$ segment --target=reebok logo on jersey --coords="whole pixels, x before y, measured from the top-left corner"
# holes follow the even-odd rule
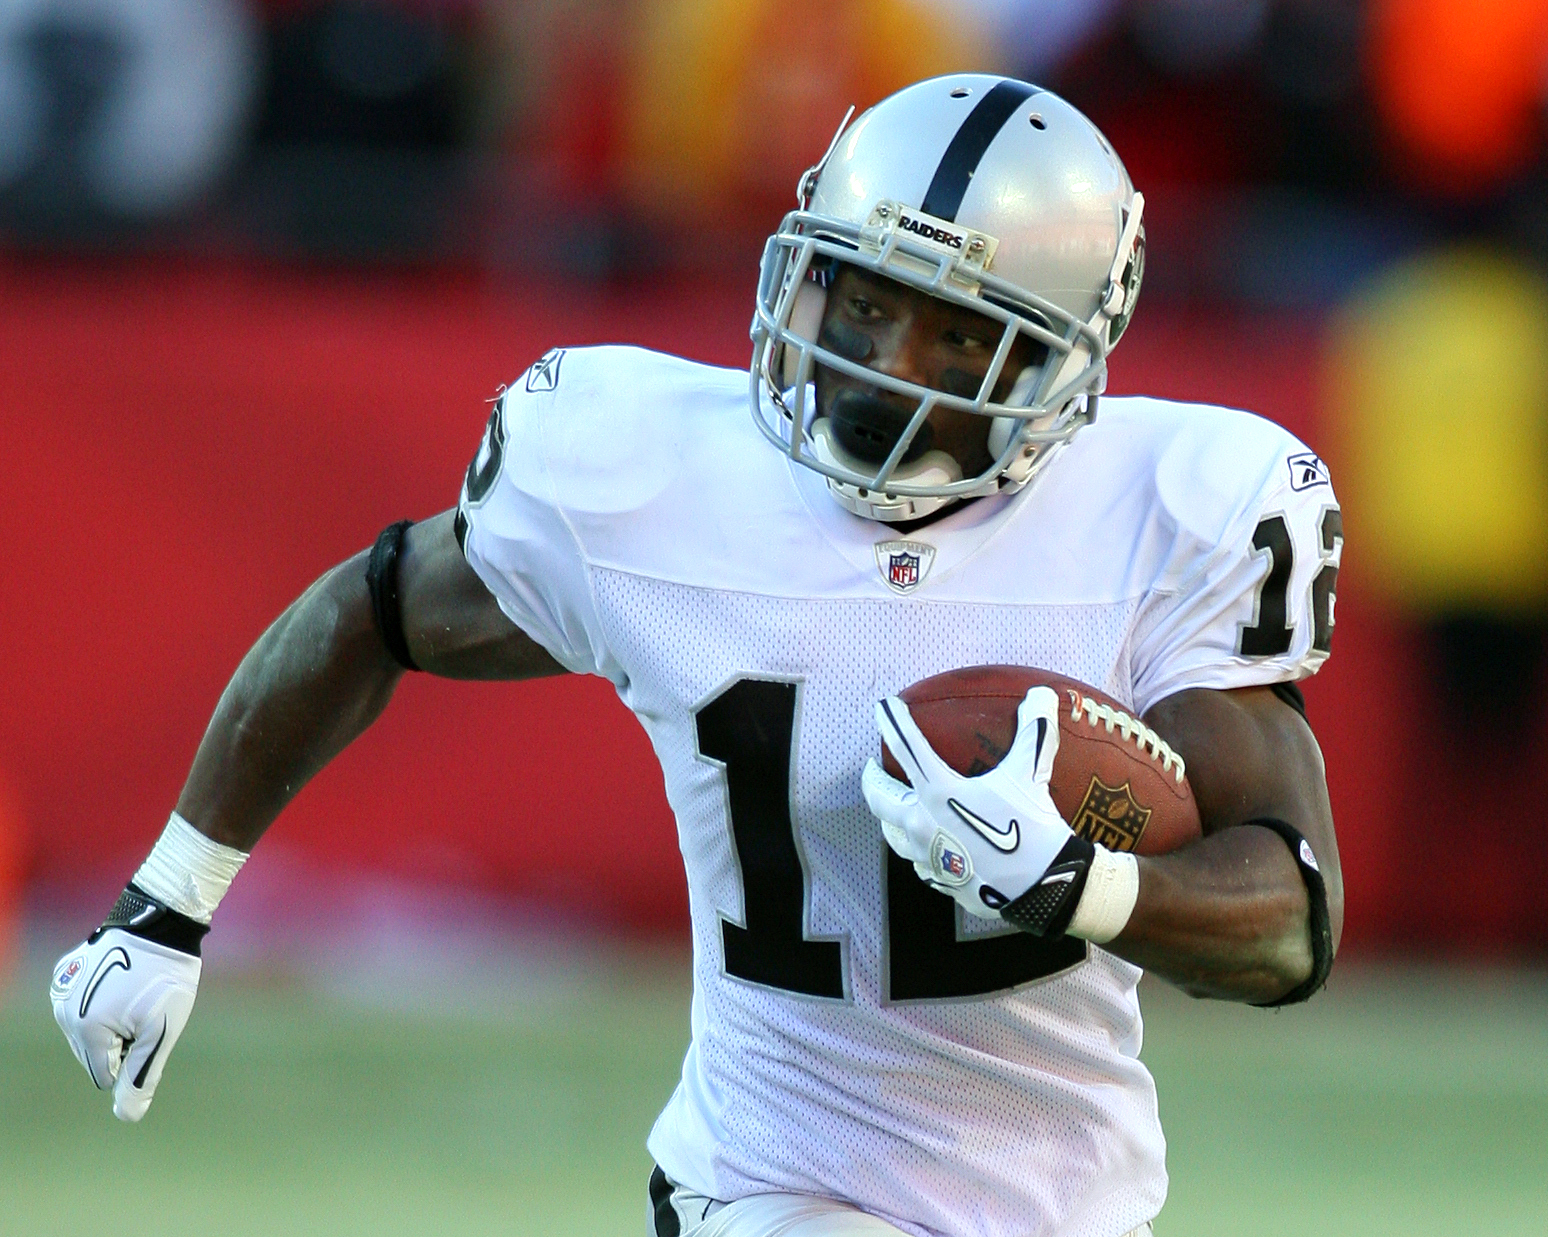
[[[525,390],[530,393],[550,392],[556,390],[559,382],[561,362],[565,353],[565,349],[552,349],[529,368],[526,377]]]
[[[1291,476],[1292,491],[1302,491],[1320,485],[1330,485],[1330,477],[1326,465],[1313,453],[1308,452],[1289,456],[1287,462]]]
[[[925,543],[907,540],[877,542],[874,548],[878,568],[889,589],[904,596],[916,589],[926,578],[936,553],[935,548]]]

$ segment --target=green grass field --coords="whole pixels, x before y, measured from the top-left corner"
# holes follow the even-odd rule
[[[302,982],[208,981],[150,1115],[138,1128],[118,1124],[68,1052],[48,1012],[44,978],[29,967],[0,1000],[0,1234],[145,1233],[161,1237],[257,1234],[643,1235],[646,1130],[674,1083],[687,1033],[686,958],[632,953],[589,968],[578,982],[480,997],[478,1018],[444,1008],[456,984],[421,1002],[326,998]],[[1540,1235],[1548,1231],[1548,977],[1518,972],[1362,971],[1346,967],[1312,1007],[1278,1014],[1189,1001],[1147,981],[1146,1058],[1158,1079],[1171,1150],[1172,1197],[1156,1228],[1162,1237],[1262,1234]]]

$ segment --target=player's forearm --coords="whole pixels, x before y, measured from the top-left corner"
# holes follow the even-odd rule
[[[376,629],[364,576],[366,554],[361,554],[332,570],[311,586],[264,634],[245,657],[222,696],[201,743],[177,805],[178,812],[204,834],[218,842],[247,852],[299,789],[373,722],[389,701],[402,671],[390,658]]]
[[[1268,829],[1250,825],[1224,830],[1171,854],[1139,860],[1139,894],[1127,926],[1106,948],[1197,996],[1257,1003],[1273,1001],[1307,979],[1313,965],[1308,923],[1309,907],[1305,884],[1282,838]]]

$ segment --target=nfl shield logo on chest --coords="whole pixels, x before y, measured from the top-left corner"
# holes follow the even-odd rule
[[[878,542],[875,546],[876,561],[882,577],[890,589],[899,594],[909,594],[924,581],[933,562],[936,548],[925,543],[907,540]]]

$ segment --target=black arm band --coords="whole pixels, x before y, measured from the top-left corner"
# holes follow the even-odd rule
[[[386,648],[394,660],[406,670],[415,671],[420,669],[412,658],[403,629],[398,581],[398,565],[406,532],[414,521],[402,520],[389,526],[380,533],[372,549],[365,578],[368,585],[376,626]]]
[[[1304,696],[1298,685],[1293,682],[1278,682],[1270,685],[1270,690],[1287,705],[1295,710],[1305,720],[1309,723]]]
[[[1283,839],[1296,862],[1308,894],[1310,940],[1313,962],[1311,973],[1305,981],[1277,1000],[1259,1004],[1264,1009],[1305,1002],[1325,984],[1333,963],[1333,945],[1326,887],[1313,850],[1302,834],[1286,822],[1273,818],[1258,818],[1243,823],[1270,829]]]
[[[104,922],[88,940],[93,943],[108,929],[119,929],[138,937],[196,957],[201,956],[201,942],[210,927],[162,905],[132,883],[123,891]]]

